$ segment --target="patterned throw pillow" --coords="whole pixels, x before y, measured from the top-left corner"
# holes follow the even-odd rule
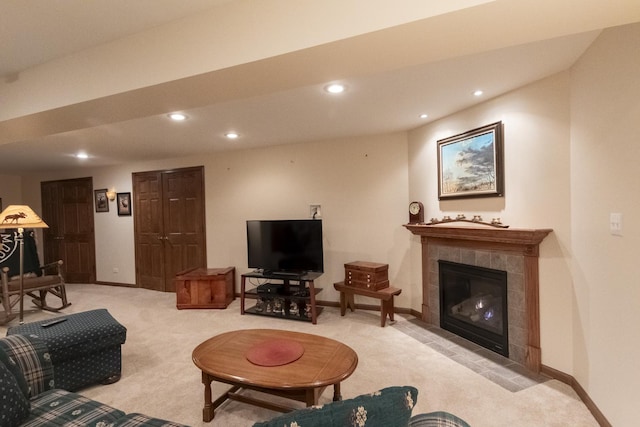
[[[13,358],[0,346],[0,363],[5,365],[5,366],[12,374],[16,380],[25,398],[29,399],[29,389],[28,385],[20,368],[16,360]]]
[[[413,416],[409,422],[409,427],[471,427],[465,421],[450,413],[442,411],[420,414]]]
[[[20,368],[22,374],[28,386],[28,397],[32,398],[44,391],[54,388],[53,373],[53,367],[49,351],[45,342],[37,337],[18,335],[13,335],[0,338],[0,347]]]
[[[59,389],[44,391],[31,401],[32,410],[28,420],[21,427],[67,426],[108,427],[114,425],[115,421],[124,416],[124,412],[120,410],[78,394]]]
[[[30,413],[30,405],[14,376],[4,363],[0,363],[0,426],[15,427],[20,425],[23,421],[27,419]]]
[[[297,410],[277,417],[269,421],[261,423],[257,423],[252,427],[324,427],[329,426],[352,427],[406,427],[411,416],[417,397],[417,389],[410,386],[389,387],[368,395],[362,395],[352,399],[327,404],[323,406]]]
[[[142,427],[140,426],[149,427],[188,427],[188,426],[156,418],[152,418],[148,416],[142,414],[136,413],[132,413],[118,419],[112,426],[115,427]]]

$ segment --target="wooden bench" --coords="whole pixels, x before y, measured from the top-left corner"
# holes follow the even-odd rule
[[[388,316],[390,321],[394,321],[394,297],[400,294],[402,289],[393,287],[389,287],[378,290],[373,290],[344,285],[344,282],[334,283],[334,288],[340,292],[340,302],[341,316],[345,315],[347,307],[350,307],[351,311],[355,311],[354,295],[359,295],[379,299],[381,300],[381,326],[384,327]]]

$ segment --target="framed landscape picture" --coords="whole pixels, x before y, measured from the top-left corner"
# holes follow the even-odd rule
[[[497,122],[464,133],[437,141],[438,157],[438,194],[439,200],[481,197],[502,197],[504,193],[503,139],[502,122]]]

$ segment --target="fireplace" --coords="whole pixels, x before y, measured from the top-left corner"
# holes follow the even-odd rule
[[[422,255],[422,306],[421,319],[429,323],[439,325],[440,313],[438,288],[439,270],[438,260],[443,260],[507,271],[508,281],[508,342],[509,359],[524,365],[533,372],[539,372],[541,364],[539,296],[539,273],[538,269],[539,245],[552,229],[526,229],[496,228],[488,226],[459,227],[446,225],[406,224],[405,227],[414,234],[421,237]]]
[[[440,325],[443,329],[447,330],[504,356],[509,357],[507,294],[507,271],[479,267],[471,265],[439,260],[439,281]]]

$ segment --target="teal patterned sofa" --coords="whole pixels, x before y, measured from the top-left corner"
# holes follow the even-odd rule
[[[385,388],[374,393],[363,395],[350,399],[331,403],[321,406],[302,409],[281,415],[268,421],[255,423],[252,427],[324,427],[328,426],[337,427],[470,427],[465,421],[452,414],[442,411],[416,415],[412,417],[412,411],[417,399],[418,392],[416,388],[409,386],[394,386]]]
[[[56,388],[55,371],[50,351],[45,341],[37,336],[14,334],[0,339],[0,427],[31,427],[42,426],[53,427],[57,426],[124,427],[144,426],[157,427],[184,427],[186,426],[136,413],[126,414],[122,411],[70,391]]]

